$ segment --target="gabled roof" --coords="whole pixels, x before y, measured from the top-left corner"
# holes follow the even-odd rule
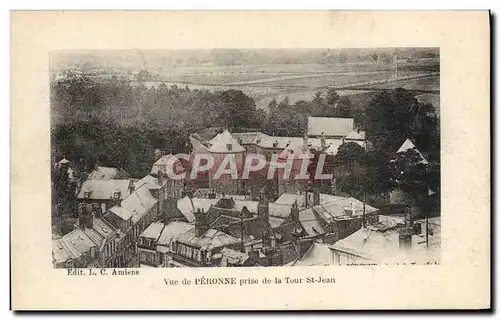
[[[342,118],[320,117],[308,117],[308,136],[319,136],[324,135],[325,137],[336,136],[340,136],[344,137],[350,133],[354,128],[354,119],[350,118]]]
[[[164,155],[153,164],[152,169],[150,173],[154,174],[158,174],[160,170],[164,175],[165,173],[166,175],[167,171],[168,166],[173,172],[173,173],[178,174],[184,171],[185,171],[185,169],[182,165],[181,161],[176,157],[170,153],[171,154]]]
[[[222,259],[226,258],[228,263],[232,265],[244,265],[244,264],[249,258],[249,256],[245,253],[228,248],[223,248],[220,252],[222,255]]]
[[[183,243],[202,249],[209,250],[226,246],[234,245],[240,243],[240,240],[229,235],[221,231],[215,229],[211,229],[207,230],[204,234],[199,237],[196,237],[195,228],[193,228],[178,237],[176,241]]]
[[[436,260],[429,257],[434,255],[436,250],[426,250],[425,237],[421,235],[412,235],[412,248],[407,250],[400,249],[399,242],[399,234],[398,230],[394,228],[387,231],[379,231],[369,227],[361,229],[331,246],[333,250],[344,252],[357,256],[368,261],[383,262],[388,263],[410,261],[417,263],[423,263]]]
[[[145,186],[150,189],[156,189],[161,187],[158,183],[158,179],[150,175],[146,175],[146,176],[139,180],[134,183],[135,188],[137,189],[143,187],[141,186]]]
[[[164,224],[160,222],[152,222],[139,236],[141,237],[153,239],[155,242],[159,238],[161,234],[164,227]]]
[[[216,204],[220,199],[198,198],[193,198],[191,199],[187,196],[177,201],[177,208],[189,222],[194,222],[196,217],[194,216],[193,205],[196,212],[197,209],[203,209],[206,213],[211,206]]]
[[[119,206],[114,206],[109,209],[109,211],[122,219],[126,221],[131,218],[134,224],[138,221],[158,203],[158,199],[152,196],[149,189],[145,186],[135,190],[135,191],[123,200],[121,202]]]
[[[318,214],[320,217],[326,221],[326,223],[330,223],[337,219],[355,217],[359,217],[363,215],[363,202],[360,201],[352,197],[347,198],[342,198],[338,200],[329,202],[322,204],[313,207],[314,212]],[[366,204],[365,205],[365,213],[368,214],[378,211],[379,210]],[[354,209],[354,212],[351,210]]]
[[[57,163],[59,164],[68,164],[71,162],[65,158],[64,158]]]
[[[234,133],[232,134],[233,136],[240,144],[245,145],[254,144],[258,144],[257,141],[261,142],[271,137],[261,132],[244,132],[242,133]]]
[[[312,237],[318,235],[325,234],[326,232],[322,225],[315,215],[311,208],[307,209],[306,209],[299,212],[299,220],[300,224],[304,230],[307,235]]]
[[[292,266],[328,266],[334,264],[333,257],[333,252],[326,244],[318,243],[314,242],[313,244],[301,259],[297,260]]]
[[[398,150],[396,153],[402,153],[407,151],[411,149],[414,149],[419,155],[421,159],[421,163],[424,164],[428,164],[428,162],[418,149],[416,147],[411,140],[407,138],[400,148]]]
[[[228,130],[224,131],[216,136],[209,142],[210,146],[208,149],[209,152],[216,153],[235,153],[244,152],[245,150],[231,134]],[[230,144],[231,146],[231,150],[227,149]]]
[[[90,237],[86,234],[81,229],[77,228],[65,235],[63,237],[52,242],[53,248],[52,247],[53,256],[56,262],[60,263],[79,258],[83,254],[89,251],[92,247],[96,247],[96,243],[93,242]]]
[[[177,238],[195,227],[191,224],[187,223],[178,221],[173,221],[166,225],[165,226],[160,235],[157,242],[158,245],[168,246],[172,240]]]
[[[119,179],[127,179],[132,177],[127,173],[127,172],[122,169],[119,169],[115,167],[109,167],[99,166],[94,170],[92,171],[88,177],[88,179],[104,180]]]
[[[113,197],[115,192],[121,192],[121,198],[123,199],[129,195],[129,187],[132,182],[129,180],[100,180],[90,179],[85,181],[82,185],[81,189],[78,194],[77,199],[84,199],[85,191],[91,191],[89,198],[95,200],[108,200]]]

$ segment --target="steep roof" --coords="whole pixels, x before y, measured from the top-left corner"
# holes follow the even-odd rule
[[[152,222],[140,235],[140,237],[143,237],[153,239],[155,242],[159,238],[164,227],[164,224],[160,222]]]
[[[326,137],[333,136],[342,136],[344,137],[350,133],[354,128],[354,119],[350,118],[342,118],[320,117],[308,117],[308,136],[321,136],[322,134]]]
[[[52,244],[53,246],[52,250],[54,259],[58,263],[65,262],[69,260],[77,259],[83,254],[89,251],[92,247],[96,247],[96,243],[94,243],[88,235],[84,233],[81,229],[77,228],[65,235],[61,239],[53,240]]]
[[[236,244],[240,243],[240,240],[229,235],[221,231],[215,229],[211,229],[207,230],[204,234],[199,237],[196,237],[195,228],[193,228],[178,237],[176,241],[197,247],[201,249],[209,250],[222,247]]]
[[[154,174],[158,174],[160,170],[164,175],[165,173],[166,175],[167,171],[168,166],[173,172],[177,174],[182,172],[186,170],[185,169],[182,165],[181,161],[175,156],[170,153],[170,154],[165,155],[158,159],[153,165],[150,173]]]
[[[119,169],[115,167],[109,167],[99,166],[94,170],[92,171],[88,177],[88,179],[104,180],[119,179],[127,179],[132,177],[127,173],[127,172],[122,169]]]
[[[225,131],[217,135],[209,142],[210,146],[208,149],[209,152],[216,153],[235,153],[244,152],[245,150],[231,134],[227,129]],[[228,146],[232,146],[229,151]]]
[[[194,211],[193,210],[193,205],[196,212],[197,209],[203,209],[206,213],[211,206],[216,204],[220,199],[198,198],[193,198],[191,199],[187,196],[177,201],[177,208],[184,216],[189,222],[195,221]]]
[[[261,142],[264,140],[269,138],[270,136],[260,132],[245,132],[241,133],[234,133],[232,134],[233,136],[240,144],[245,145],[254,144],[258,144],[257,141]]]
[[[249,256],[245,253],[228,248],[223,248],[220,253],[222,254],[222,259],[227,259],[227,263],[234,265],[244,265],[244,264],[249,258]]]
[[[158,239],[157,244],[160,245],[168,246],[172,240],[177,238],[195,227],[191,224],[187,223],[178,221],[173,221],[166,225],[162,231]]]
[[[308,236],[315,236],[323,234],[327,233],[326,232],[322,225],[315,215],[311,208],[309,208],[299,212],[299,222],[302,227]]]
[[[398,150],[396,153],[402,153],[407,151],[411,149],[414,149],[419,155],[421,159],[421,163],[426,164],[428,164],[428,162],[418,149],[416,147],[411,140],[407,138],[400,148]]]
[[[330,223],[334,220],[344,217],[351,217],[349,216],[357,217],[362,216],[363,212],[363,202],[360,201],[352,197],[344,198],[334,201],[329,202],[312,207],[314,211],[323,219],[328,223]],[[367,214],[372,213],[379,210],[366,204],[365,205],[365,213]],[[354,212],[351,211],[354,207]]]
[[[89,198],[95,200],[108,200],[114,196],[114,192],[121,192],[121,197],[124,198],[129,195],[129,187],[132,182],[129,180],[100,180],[90,179],[85,181],[82,185],[81,189],[78,194],[77,199],[84,199],[84,195],[86,191],[91,191]]]
[[[292,266],[328,266],[334,264],[333,257],[333,253],[331,249],[325,244],[319,243],[314,242],[307,252],[305,253],[303,257],[296,261]]]
[[[126,221],[131,218],[133,223],[135,223],[138,221],[158,203],[158,199],[152,196],[146,185],[142,187],[137,189],[131,194],[123,200],[121,202],[119,206],[113,206],[108,210],[113,213],[122,219]]]
[[[139,180],[134,183],[135,188],[137,189],[142,187],[142,186],[146,185],[146,187],[152,189],[156,189],[161,187],[158,183],[158,179],[150,175],[146,175],[146,176]]]

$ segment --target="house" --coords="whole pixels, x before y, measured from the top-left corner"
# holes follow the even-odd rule
[[[254,263],[248,254],[235,250],[228,248],[224,248],[217,254],[215,254],[213,259],[215,264],[220,267],[246,267],[254,265]]]
[[[307,136],[319,138],[319,137],[323,136],[327,138],[335,138],[340,139],[345,137],[354,130],[354,119],[350,118],[344,118],[322,117],[308,117],[308,127]]]
[[[97,167],[89,174],[88,179],[97,180],[111,180],[115,179],[119,180],[130,179],[131,177],[125,170],[114,167],[95,166]]]
[[[58,239],[52,240],[52,261],[54,268],[83,268],[98,265],[98,247],[84,231],[78,228],[77,228]]]
[[[134,191],[135,187],[132,180],[109,180],[89,179],[84,181],[77,195],[77,203],[92,204],[96,203],[100,206],[103,212],[106,212],[110,208],[123,199],[127,197]]]
[[[109,209],[109,211],[102,217],[117,229],[117,237],[116,242],[117,252],[114,264],[121,266],[130,264],[135,257],[137,250],[137,241],[140,235],[152,222],[157,220],[160,216],[159,211],[159,194],[154,195],[156,189],[149,189],[147,183],[136,190],[127,197]]]
[[[169,254],[171,246],[171,242],[181,235],[193,228],[193,225],[183,222],[174,221],[167,224],[160,222],[154,222],[147,227],[140,235],[137,245],[140,266],[157,267],[161,267],[170,266],[169,260],[171,260]]]
[[[291,265],[294,266],[327,266],[334,265],[333,257],[334,255],[333,251],[329,245],[322,243],[318,242],[314,242],[305,254],[300,258],[294,261]]]
[[[170,153],[171,154],[164,155],[157,159],[153,165],[150,174],[154,176],[159,177],[157,183],[163,186],[164,184],[165,192],[165,196],[174,198],[179,199],[182,195],[185,178],[177,178],[178,175],[186,174],[186,170],[179,159]]]
[[[335,265],[383,264],[440,264],[440,218],[436,218],[433,225],[429,229],[427,238],[427,229],[421,225],[426,224],[425,220],[414,223],[406,221],[407,225],[404,227],[399,227],[394,223],[383,223],[375,224],[359,230],[346,238],[339,241],[331,246],[334,253],[333,261]]]
[[[172,260],[172,265],[177,266],[195,266],[199,267],[212,266],[215,264],[211,258],[225,247],[233,249],[241,249],[241,239],[233,237],[226,233],[209,227],[206,223],[204,218],[204,214],[200,211],[196,213],[195,227],[182,234],[172,242],[172,246],[169,254]]]

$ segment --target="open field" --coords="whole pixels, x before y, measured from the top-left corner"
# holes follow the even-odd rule
[[[396,74],[396,63],[367,63],[293,64],[246,65],[225,66],[203,65],[195,67],[166,67],[152,71],[164,81],[145,82],[146,86],[156,86],[163,82],[169,86],[176,85],[181,87],[188,86],[193,89],[216,91],[230,89],[241,90],[253,98],[259,108],[266,109],[269,102],[273,99],[280,101],[288,97],[290,103],[294,103],[299,100],[311,100],[317,90],[325,91],[329,87],[335,87],[340,95],[346,95],[353,96],[370,92],[401,87],[412,90],[421,95],[421,99],[430,103],[439,104],[439,84],[439,59],[428,59],[418,62],[398,61]],[[439,105],[435,105],[435,109],[439,109]]]

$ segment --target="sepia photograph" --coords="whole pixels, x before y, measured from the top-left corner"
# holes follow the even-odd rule
[[[485,11],[19,11],[11,13],[11,154],[10,233],[12,310],[404,310],[485,309],[491,308],[490,161],[490,15]]]
[[[52,261],[54,268],[118,268],[317,266],[347,266],[393,264],[440,264],[440,61],[439,48],[408,48],[157,50],[107,50],[55,51],[50,53],[51,163],[52,203]]]

